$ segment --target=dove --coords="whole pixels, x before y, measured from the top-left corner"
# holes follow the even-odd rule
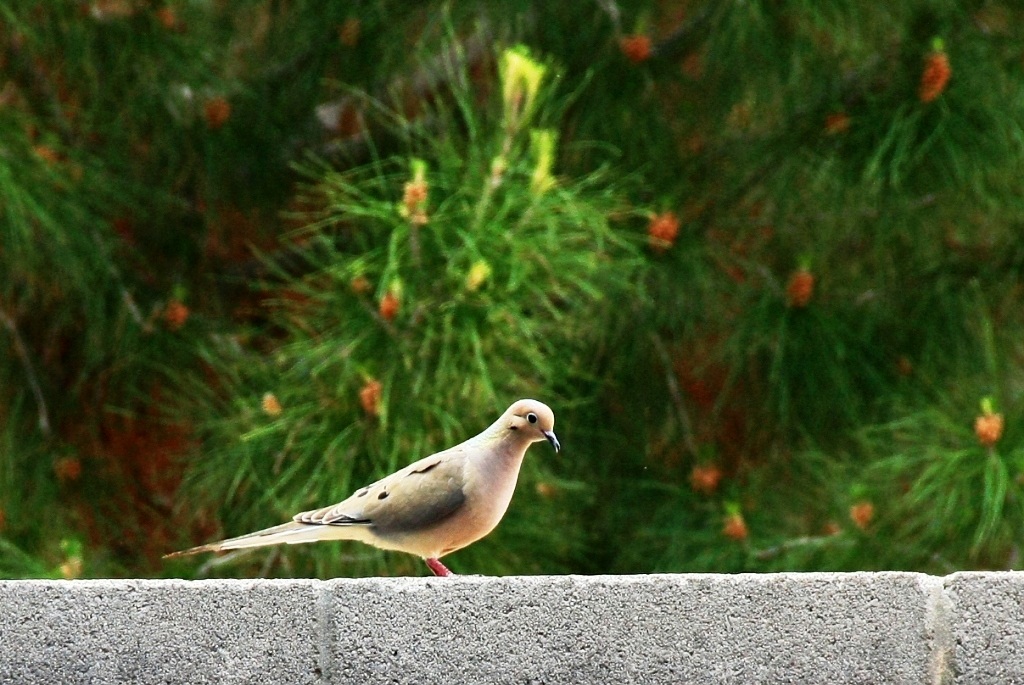
[[[439,559],[484,537],[498,525],[510,503],[526,451],[534,442],[548,441],[557,453],[561,448],[554,431],[554,414],[546,404],[526,398],[512,404],[495,422],[476,436],[450,448],[421,459],[392,474],[361,488],[337,504],[299,513],[290,522],[247,534],[168,554],[163,558],[288,543],[293,544],[330,540],[356,540],[386,550],[406,552],[421,557],[436,576],[454,575]]]

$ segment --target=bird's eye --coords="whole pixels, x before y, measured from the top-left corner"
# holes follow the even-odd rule
[[[527,414],[527,421],[531,424],[536,424],[538,420],[538,418],[536,414],[531,412]]]

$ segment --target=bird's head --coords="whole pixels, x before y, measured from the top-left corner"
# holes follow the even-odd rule
[[[542,402],[530,399],[522,399],[512,404],[502,417],[503,427],[532,443],[544,440],[550,442],[557,453],[560,449],[560,444],[553,430],[554,424],[554,416],[552,410]]]

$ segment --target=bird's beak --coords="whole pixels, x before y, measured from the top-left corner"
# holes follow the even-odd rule
[[[556,453],[560,451],[560,444],[556,436],[553,431],[547,430],[542,432],[545,438],[550,442],[554,449]]]

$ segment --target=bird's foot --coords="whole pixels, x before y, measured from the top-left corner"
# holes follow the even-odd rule
[[[429,558],[424,560],[430,570],[434,573],[435,576],[446,577],[455,575],[438,559],[434,558]]]

